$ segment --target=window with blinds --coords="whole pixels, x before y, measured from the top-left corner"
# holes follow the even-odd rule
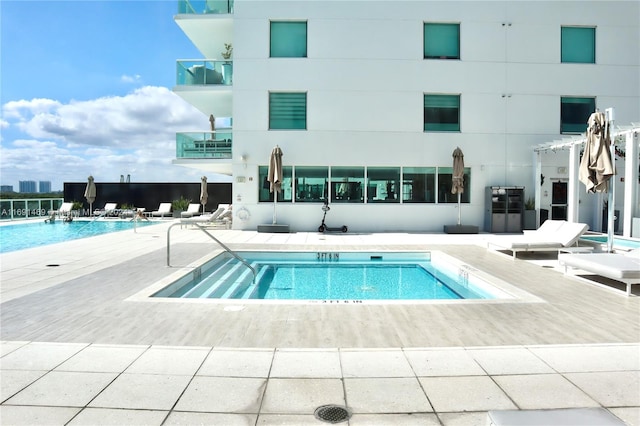
[[[595,28],[591,27],[575,27],[565,26],[561,28],[561,63],[595,63]]]
[[[269,95],[269,130],[306,130],[307,112],[307,93],[279,92],[271,92]]]
[[[587,123],[591,113],[595,112],[596,104],[595,98],[587,97],[561,97],[561,133],[582,133],[586,131]]]
[[[460,24],[440,23],[424,23],[424,59],[460,59]]]
[[[424,131],[450,131],[455,132],[460,131],[460,95],[424,94]]]
[[[270,57],[300,57],[302,58],[307,57],[307,22],[275,21],[271,21],[270,26]]]

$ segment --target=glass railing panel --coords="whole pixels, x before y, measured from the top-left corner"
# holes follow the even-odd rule
[[[178,0],[178,14],[229,14],[233,13],[234,0]]]
[[[232,133],[230,129],[224,129],[211,132],[182,132],[176,134],[176,158],[198,158],[221,159],[231,159],[232,149]]]
[[[228,85],[232,84],[233,70],[233,66],[232,61],[217,61],[195,60],[183,60],[177,62],[177,85]]]
[[[64,201],[62,198],[57,199],[6,199],[0,200],[0,220],[24,219],[36,217],[48,217],[50,210],[57,210]]]

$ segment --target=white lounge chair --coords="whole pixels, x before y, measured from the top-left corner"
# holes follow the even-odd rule
[[[59,207],[57,210],[51,210],[47,213],[49,214],[49,219],[54,219],[51,221],[55,221],[55,216],[61,217],[65,217],[70,215],[72,210],[73,202],[63,202]]]
[[[181,218],[190,218],[194,216],[199,216],[200,214],[200,209],[201,205],[199,204],[194,203],[190,203],[187,210],[182,212],[181,213]]]
[[[565,274],[567,274],[570,268],[576,268],[594,274],[621,282],[626,285],[626,292],[627,296],[631,295],[631,285],[640,284],[640,249],[636,249],[623,254],[619,253],[599,253],[581,254],[563,253],[559,254],[558,259],[559,264],[565,267]]]
[[[588,229],[588,225],[583,223],[575,223],[564,221],[551,221],[547,220],[541,227],[534,231],[527,232],[523,235],[494,236],[487,241],[487,248],[494,248],[497,250],[508,250],[512,252],[514,260],[519,252],[550,251],[557,251],[564,247],[569,247],[576,244],[581,235],[585,233]]]
[[[212,213],[207,215],[203,215],[196,217],[187,218],[181,219],[181,223],[186,224],[192,224],[197,223],[204,226],[215,226],[224,225],[224,227],[229,228],[231,223],[232,217],[232,205],[228,204],[219,204],[217,209]]]
[[[159,208],[151,213],[153,217],[159,217],[170,216],[172,215],[171,210],[171,203],[169,202],[167,203],[160,203]]]
[[[95,216],[106,216],[111,214],[114,213],[117,207],[117,203],[105,203],[105,205],[102,209],[98,209],[93,212],[94,217]]]

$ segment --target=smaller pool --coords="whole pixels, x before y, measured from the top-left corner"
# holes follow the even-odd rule
[[[4,253],[78,239],[119,231],[133,229],[134,223],[130,221],[114,220],[99,220],[91,221],[75,220],[71,222],[66,222],[59,220],[52,223],[47,223],[42,220],[38,221],[0,226],[0,253]],[[150,221],[139,221],[134,225],[140,228],[154,223]]]
[[[375,300],[395,301],[485,299],[511,298],[509,294],[489,284],[475,275],[474,269],[467,266],[447,263],[442,260],[444,255],[433,257],[430,252],[387,252],[381,253],[357,252],[239,252],[256,271],[256,279],[247,267],[225,253],[198,267],[154,293],[151,297],[199,299],[267,300],[310,301],[353,303]]]
[[[622,248],[631,249],[635,249],[640,248],[640,239],[627,238],[615,236],[613,240],[613,246]],[[598,243],[607,244],[608,239],[607,235],[584,235],[579,239],[586,241],[596,242]]]

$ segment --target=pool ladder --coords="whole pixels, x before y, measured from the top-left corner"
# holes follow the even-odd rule
[[[234,257],[244,265],[252,271],[253,277],[253,282],[255,283],[257,273],[255,269],[244,259],[207,231],[203,226],[198,223],[192,223],[222,247],[223,249]],[[170,232],[173,227],[181,224],[180,222],[170,225],[167,231],[167,266],[171,266],[170,263]]]
[[[325,260],[331,261],[335,261],[339,260],[339,253],[327,252],[316,252],[317,260],[327,261]]]

